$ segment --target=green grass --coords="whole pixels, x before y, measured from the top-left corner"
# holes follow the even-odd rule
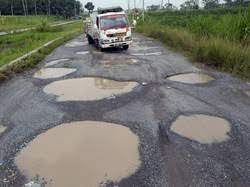
[[[250,9],[234,9],[231,14],[230,11],[224,11],[220,14],[216,11],[203,11],[175,12],[159,12],[147,14],[147,18],[145,23],[140,22],[136,29],[139,32],[151,37],[158,39],[173,49],[183,52],[191,58],[192,60],[204,63],[222,71],[228,72],[244,79],[250,79]]]
[[[56,22],[62,20],[60,17],[52,16],[0,16],[0,32],[8,31],[13,30],[32,27],[39,25],[42,20],[46,20],[49,24],[50,23]]]
[[[48,42],[61,36],[65,36],[69,34],[70,33],[74,32],[76,33],[81,31],[82,27],[81,21],[78,22],[58,27],[49,28],[47,25],[45,30],[41,30],[39,29],[22,33],[10,35],[2,36],[0,38],[0,49],[1,47],[0,56],[0,67],[21,56],[39,47]]]

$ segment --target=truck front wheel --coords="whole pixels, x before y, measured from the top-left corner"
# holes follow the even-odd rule
[[[124,50],[128,50],[129,46],[130,45],[124,45],[123,48]]]

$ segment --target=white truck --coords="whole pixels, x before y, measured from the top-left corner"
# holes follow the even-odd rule
[[[90,17],[85,21],[85,32],[88,39],[89,44],[95,44],[102,52],[104,48],[121,47],[125,50],[127,50],[132,41],[132,34],[130,25],[126,14],[121,7],[110,7],[112,8],[99,9],[95,12],[91,13]]]

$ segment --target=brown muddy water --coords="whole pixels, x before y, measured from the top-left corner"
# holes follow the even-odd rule
[[[190,84],[192,84],[207,83],[214,80],[214,78],[208,75],[200,73],[189,73],[185,74],[181,74],[172,76],[167,78],[167,79],[172,81],[185,83]]]
[[[228,121],[224,119],[221,118],[204,115],[193,115],[191,116],[179,116],[176,121],[172,124],[171,128],[171,132],[172,131],[179,135],[199,142],[205,144],[217,143],[221,142],[226,141],[230,138],[228,134],[230,131],[231,127]]]
[[[64,58],[66,59],[60,59],[51,61],[45,64],[45,67],[52,66],[57,64],[61,62],[65,62],[70,60],[68,59]]]
[[[65,76],[72,73],[76,71],[76,69],[64,68],[45,68],[43,69],[42,69],[38,71],[34,74],[34,78],[42,79],[46,79],[57,78]]]
[[[58,81],[52,83],[48,85],[44,88],[44,92],[48,94],[52,94],[58,96],[56,101],[89,101],[98,100],[110,97],[114,97],[112,96],[131,92],[136,86],[140,85],[136,82],[121,82],[107,79],[90,77],[88,78],[84,78],[70,79]]]
[[[119,182],[120,180],[129,176],[136,172],[141,163],[138,149],[139,145],[139,138],[128,128],[121,125],[102,122],[85,121],[81,122],[74,122],[58,126],[40,135],[30,143],[15,157],[15,162],[21,172],[31,181],[37,174],[40,178],[44,177],[46,181],[51,181],[49,186],[56,187],[80,187],[84,186],[89,187],[95,187],[108,181]]]

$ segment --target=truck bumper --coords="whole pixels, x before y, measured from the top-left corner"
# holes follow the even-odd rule
[[[102,44],[100,44],[101,49],[102,48],[109,48],[116,47],[120,47],[124,46],[129,45],[132,43],[132,40],[129,41],[119,42],[110,43]]]

